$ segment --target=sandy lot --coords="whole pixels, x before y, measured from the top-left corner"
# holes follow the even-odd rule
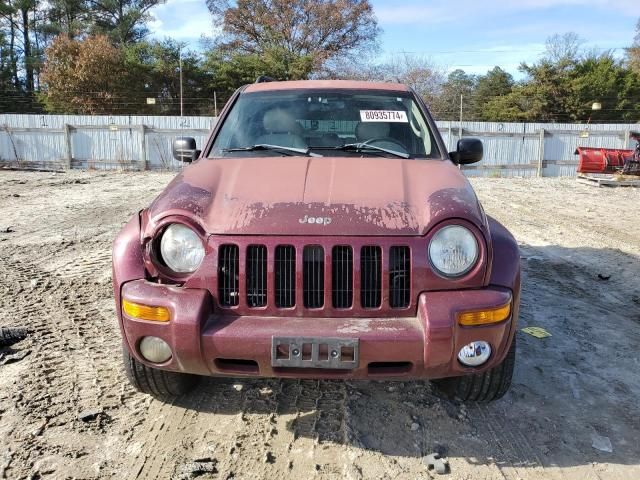
[[[120,347],[110,283],[110,244],[116,232],[137,210],[145,206],[171,178],[171,174],[113,173],[29,173],[4,171],[0,173],[0,233],[0,251],[0,326],[23,324],[33,328],[33,335],[6,354],[28,351],[26,358],[0,367],[0,478],[123,478],[148,479],[359,478],[430,479],[420,457],[436,450],[449,456],[451,479],[640,479],[640,224],[637,220],[640,190],[602,189],[579,185],[573,180],[474,179],[474,183],[487,211],[509,227],[521,244],[524,281],[520,326],[544,326],[553,336],[542,341],[518,331],[519,349],[514,384],[505,398],[489,406],[464,406],[441,398],[426,382],[338,382],[206,379],[194,394],[170,406],[133,392],[121,370]],[[606,282],[598,274],[612,277]]]

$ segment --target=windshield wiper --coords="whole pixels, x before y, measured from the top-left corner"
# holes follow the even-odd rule
[[[345,151],[362,152],[367,150],[384,153],[396,156],[401,158],[408,159],[412,157],[409,154],[376,146],[365,143],[353,143],[340,146],[330,147],[309,147],[310,150],[316,150],[314,149],[325,150],[338,150]]]
[[[252,146],[232,148],[223,149],[222,151],[226,153],[235,152],[247,152],[263,150],[270,150],[279,151],[284,153],[295,154],[301,154],[307,156],[312,156],[316,157],[321,155],[311,153],[309,148],[304,149],[284,146],[265,144],[257,144]]]

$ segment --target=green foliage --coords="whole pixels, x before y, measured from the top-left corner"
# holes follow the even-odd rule
[[[485,121],[493,121],[495,118],[495,113],[490,110],[486,110],[486,105],[497,99],[509,94],[513,90],[514,84],[513,76],[497,66],[485,75],[478,78],[475,86],[475,90],[472,99],[472,110],[476,115],[478,119]]]
[[[380,33],[370,0],[239,0],[232,2],[225,0],[206,0],[212,13],[220,20],[224,35],[220,47],[233,57],[248,55],[248,63],[255,65],[258,61],[254,56],[262,57],[266,66],[272,68],[271,76],[284,79],[307,78],[312,72],[322,70],[325,64],[338,58],[362,54],[376,48],[376,42]]]
[[[640,74],[608,52],[600,53],[582,53],[579,46],[580,42],[575,34],[552,36],[547,43],[547,52],[541,60],[534,64],[521,64],[520,69],[526,76],[523,81],[517,82],[505,71],[496,67],[483,76],[473,77],[462,71],[453,71],[442,89],[442,96],[437,100],[436,117],[440,119],[455,120],[459,119],[460,94],[463,94],[463,119],[468,120],[509,122],[635,122],[640,120]],[[591,110],[595,102],[602,104],[602,110]]]
[[[636,34],[632,46],[627,50],[627,54],[629,66],[632,70],[639,74],[640,74],[640,20],[639,18],[636,28]]]
[[[459,118],[461,95],[463,103],[463,114],[465,119],[475,119],[475,112],[469,110],[473,105],[470,100],[475,91],[477,84],[477,78],[459,69],[451,72],[442,86],[440,94],[433,101],[431,106],[434,115],[437,119],[446,120],[454,120]],[[466,110],[465,107],[465,97],[466,99]]]
[[[203,65],[203,69],[211,75],[211,87],[218,91],[231,92],[240,86],[248,83],[252,83],[261,75],[266,75],[285,80],[306,79],[313,69],[313,59],[308,56],[295,56],[279,49],[270,49],[261,54],[249,54],[230,51],[225,48],[212,49],[206,53]]]
[[[141,40],[149,33],[145,23],[150,19],[149,12],[154,6],[165,2],[165,0],[86,0],[91,13],[92,20],[89,29],[90,33],[108,35],[114,42],[124,44]]]
[[[71,38],[75,38],[82,34],[87,28],[87,18],[90,11],[86,0],[48,0],[49,8],[41,12],[41,20],[38,27],[39,31],[47,40],[55,38],[58,35],[63,34]]]
[[[549,37],[544,55],[536,63],[520,65],[524,78],[518,82],[506,71],[497,66],[483,75],[473,75],[459,69],[447,74],[427,58],[400,54],[380,64],[370,61],[380,32],[370,0],[206,0],[224,34],[199,54],[172,40],[146,40],[149,11],[165,0],[0,0],[0,109],[13,112],[38,111],[43,107],[52,112],[167,114],[179,115],[181,87],[185,115],[213,114],[236,89],[263,74],[285,80],[313,78],[346,78],[364,80],[387,80],[394,77],[410,86],[427,101],[437,119],[458,120],[462,101],[462,119],[479,121],[594,122],[640,122],[640,27],[624,61],[607,52],[601,54],[584,52],[580,38],[573,32]],[[602,110],[591,110],[594,102],[602,103]]]
[[[214,113],[213,92],[210,88],[212,81],[211,76],[203,66],[200,56],[191,51],[185,50],[185,45],[170,39],[162,41],[143,41],[124,47],[124,51],[126,67],[131,76],[130,90],[135,92],[135,107],[140,113],[175,115],[180,114],[180,67],[182,67],[184,110],[188,115],[209,114]],[[156,105],[146,104],[147,97],[156,99]]]

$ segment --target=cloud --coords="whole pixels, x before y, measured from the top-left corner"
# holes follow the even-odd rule
[[[475,0],[457,0],[453,6],[451,2],[427,2],[422,1],[404,2],[402,6],[383,3],[379,0],[375,8],[376,15],[382,25],[405,24],[417,24],[430,25],[446,23],[464,22],[482,17],[497,17],[520,12],[548,10],[556,8],[565,7],[614,11],[629,17],[637,17],[637,0],[521,0],[504,2],[504,0],[484,0],[481,5]],[[571,31],[571,25],[567,25],[567,29]]]
[[[211,37],[218,34],[214,26],[212,17],[205,4],[204,0],[168,0],[166,3],[158,5],[151,12],[152,19],[148,24],[152,36],[156,38],[170,37],[177,40],[192,44],[195,44],[203,36]]]

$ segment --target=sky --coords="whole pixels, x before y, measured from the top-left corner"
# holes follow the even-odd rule
[[[421,1],[417,0],[371,0],[382,31],[378,61],[405,52],[424,58],[449,71],[460,68],[470,73],[482,74],[497,65],[519,78],[518,66],[522,62],[534,63],[543,52],[546,38],[557,33],[575,32],[582,38],[585,47],[604,50],[611,49],[620,57],[624,54],[623,48],[631,44],[635,35],[635,29],[640,13],[637,0],[518,0],[512,1],[480,0]],[[165,4],[156,7],[152,12],[154,18],[150,25],[153,37],[161,39],[168,36],[188,43],[190,47],[197,50],[202,35],[215,36],[215,31],[204,0],[168,0]]]

